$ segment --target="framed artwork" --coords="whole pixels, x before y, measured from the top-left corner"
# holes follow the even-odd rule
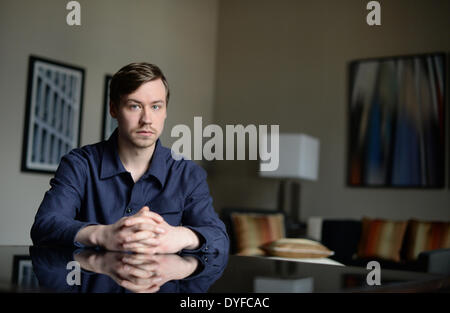
[[[105,77],[104,90],[104,105],[103,103],[104,109],[103,108],[102,138],[103,140],[107,140],[114,131],[117,126],[118,126],[116,118],[112,118],[109,112],[109,104],[110,100],[109,95],[109,88],[112,77],[111,75],[106,75]]]
[[[32,261],[30,255],[14,255],[13,260],[13,264],[12,283],[18,287],[22,289],[31,289],[39,287],[39,283],[37,278],[33,270]]]
[[[445,151],[446,55],[442,53],[427,54],[352,61],[349,67],[349,113],[347,181],[349,186],[379,187],[432,188],[442,188],[445,184]]]
[[[30,56],[29,61],[24,133],[23,140],[22,163],[22,171],[50,173],[55,172],[62,156],[80,145],[80,136],[84,79],[84,69],[71,65],[65,64],[34,56]]]

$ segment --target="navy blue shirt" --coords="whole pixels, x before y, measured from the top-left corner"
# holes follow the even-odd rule
[[[201,246],[194,252],[215,253],[228,253],[229,241],[224,224],[215,213],[206,179],[206,173],[200,166],[189,160],[173,160],[170,149],[163,147],[158,138],[149,167],[145,174],[135,183],[131,175],[124,167],[119,157],[117,144],[118,134],[116,130],[107,141],[74,149],[62,158],[54,177],[50,181],[51,188],[47,191],[37,213],[31,231],[31,237],[34,245],[52,244],[79,245],[75,240],[76,233],[85,226],[95,224],[113,224],[123,217],[134,215],[144,206],[161,215],[170,225],[188,227],[199,235]]]

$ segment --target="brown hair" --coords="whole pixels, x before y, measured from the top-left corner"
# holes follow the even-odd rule
[[[143,62],[141,63],[131,63],[121,68],[118,72],[113,75],[110,85],[110,99],[114,104],[118,106],[122,96],[130,94],[136,90],[144,83],[158,79],[161,79],[166,89],[166,105],[168,105],[170,93],[168,84],[166,79],[160,68],[153,64]]]

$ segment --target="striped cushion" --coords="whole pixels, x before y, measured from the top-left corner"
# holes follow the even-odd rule
[[[407,224],[407,221],[395,221],[378,219],[362,218],[362,232],[358,248],[358,257],[363,258],[377,258],[399,262],[401,260],[400,256],[400,252]]]
[[[281,238],[285,237],[284,218],[283,214],[258,214],[232,213],[231,217],[237,242],[237,255],[263,255],[264,251],[259,248],[263,244],[277,240]]]
[[[430,222],[414,220],[409,220],[408,226],[406,234],[405,253],[405,258],[408,260],[415,260],[421,252],[438,249],[450,248],[450,222]]]
[[[328,257],[334,254],[334,252],[330,250],[319,242],[307,239],[299,238],[284,238],[265,244],[261,247],[268,255],[289,258],[321,258]]]

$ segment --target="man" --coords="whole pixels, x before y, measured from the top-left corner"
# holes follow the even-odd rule
[[[63,157],[40,206],[31,230],[31,237],[34,244],[58,244],[82,246],[99,246],[108,250],[144,253],[176,253],[182,250],[195,252],[228,253],[229,241],[224,225],[214,211],[204,170],[190,160],[174,160],[170,150],[161,145],[159,138],[163,130],[169,97],[169,88],[165,77],[157,66],[146,63],[132,63],[119,70],[112,78],[110,89],[110,115],[118,120],[118,127],[107,141],[75,149]]]

